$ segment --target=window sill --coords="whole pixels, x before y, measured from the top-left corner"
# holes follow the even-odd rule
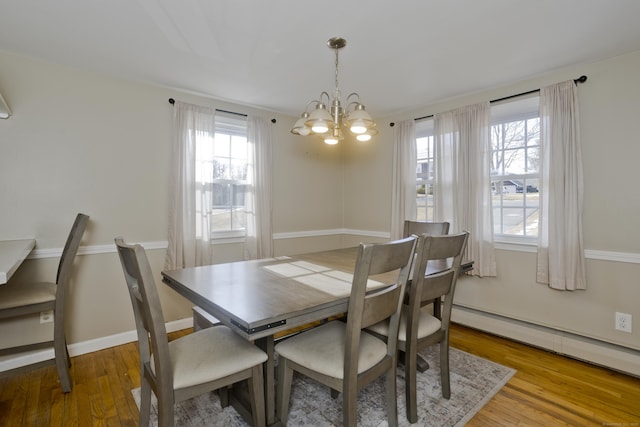
[[[225,231],[212,233],[211,237],[211,241],[213,245],[219,244],[223,244],[244,243],[246,235],[244,230],[235,230],[233,231]]]
[[[522,252],[535,253],[537,252],[537,239],[508,238],[502,237],[494,239],[494,245],[496,249],[503,250]]]

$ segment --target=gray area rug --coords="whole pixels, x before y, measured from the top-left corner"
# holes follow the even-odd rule
[[[400,426],[464,426],[502,387],[515,374],[515,370],[456,349],[450,348],[451,399],[447,400],[442,397],[440,383],[440,375],[438,357],[438,346],[431,346],[421,352],[431,367],[424,373],[418,373],[418,424],[409,424],[406,418],[404,368],[398,368],[398,417]],[[289,426],[337,426],[342,424],[342,399],[331,399],[329,389],[305,377],[295,374],[290,405]],[[248,426],[232,407],[221,408],[218,396],[213,392],[179,403],[176,407],[175,414],[176,426],[222,426],[227,427]],[[387,425],[383,379],[378,379],[360,392],[358,400],[358,426],[383,427]],[[154,397],[151,419],[153,425],[157,425]],[[134,398],[139,406],[140,388],[132,390]]]

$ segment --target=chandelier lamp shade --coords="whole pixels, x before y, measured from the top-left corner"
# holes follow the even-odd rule
[[[356,93],[349,94],[346,98],[344,109],[341,99],[341,93],[339,87],[339,50],[346,46],[346,40],[339,37],[333,37],[327,41],[328,47],[335,50],[335,88],[332,99],[328,93],[323,91],[318,99],[310,101],[304,111],[291,129],[291,133],[304,136],[313,135],[320,135],[326,144],[336,144],[344,138],[345,129],[349,130],[358,141],[367,141],[378,133],[375,123],[360,100],[360,96]],[[310,106],[314,109],[309,112]]]

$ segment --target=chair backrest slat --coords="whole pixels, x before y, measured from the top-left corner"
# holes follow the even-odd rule
[[[400,298],[402,286],[395,284],[389,287],[370,295],[367,295],[365,298],[362,321],[362,328],[368,327],[383,320],[388,318],[396,311],[398,298]]]
[[[437,222],[415,221],[405,220],[404,225],[404,232],[403,236],[407,237],[411,235],[420,235],[424,234],[433,235],[445,235],[449,233],[450,226],[450,222]]]

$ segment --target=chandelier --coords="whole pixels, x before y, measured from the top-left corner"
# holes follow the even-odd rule
[[[323,138],[325,143],[333,145],[344,139],[343,127],[347,129],[360,141],[369,141],[373,135],[378,133],[375,123],[360,101],[360,96],[356,93],[352,93],[346,97],[346,108],[342,107],[339,85],[339,50],[346,46],[346,40],[339,37],[334,37],[328,40],[327,45],[335,51],[335,88],[332,100],[328,93],[323,91],[320,95],[319,99],[310,101],[299,119],[294,124],[291,133],[304,136],[311,135],[319,135]],[[312,104],[316,107],[310,114],[308,110]]]

